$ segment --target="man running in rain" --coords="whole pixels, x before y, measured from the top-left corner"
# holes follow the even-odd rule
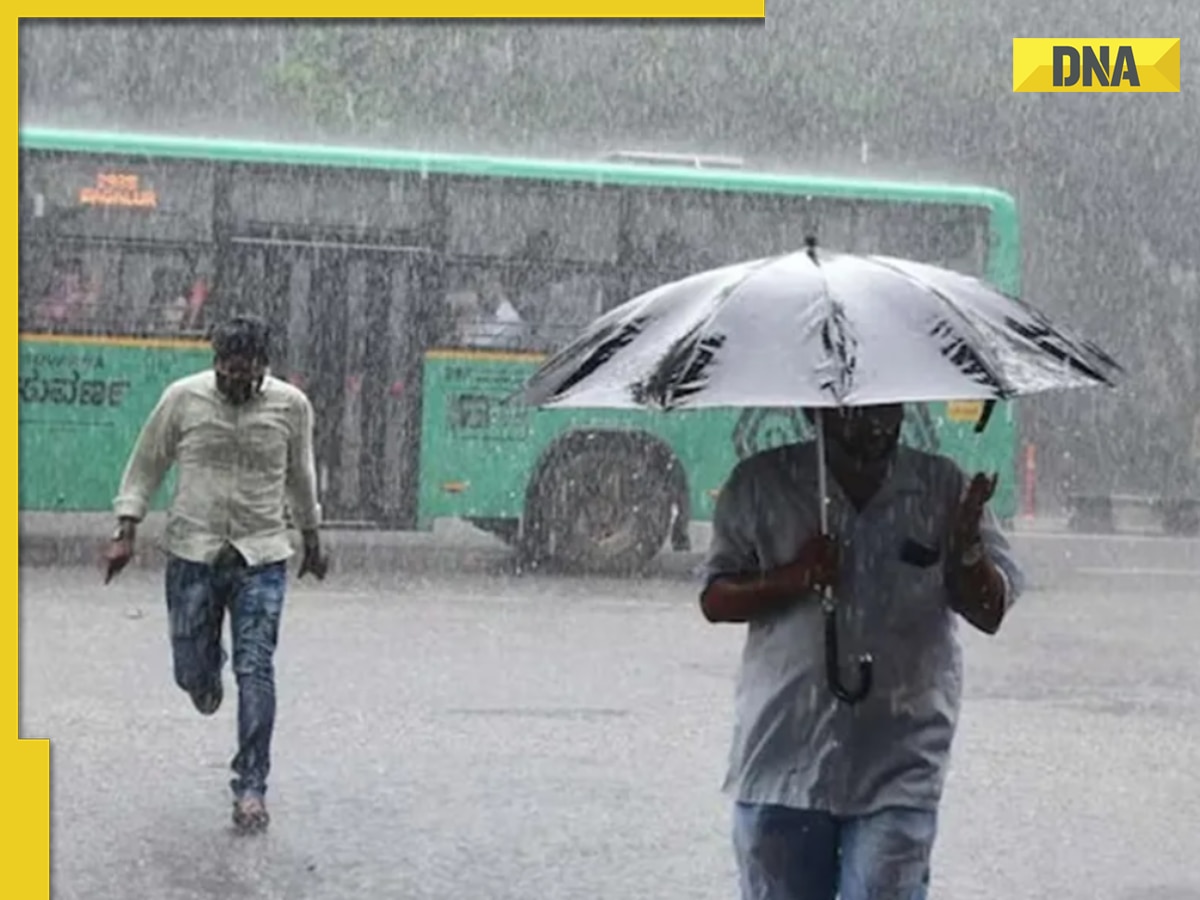
[[[107,581],[122,570],[133,556],[136,528],[168,470],[175,464],[178,478],[166,528],[166,594],[175,679],[203,715],[215,714],[223,700],[222,667],[228,655],[220,643],[224,612],[229,609],[234,671],[238,687],[238,751],[233,761],[234,825],[245,831],[262,830],[270,822],[265,803],[275,711],[273,660],[286,588],[286,561],[293,553],[285,521],[285,502],[303,538],[303,556],[298,575],[326,575],[318,531],[320,513],[313,462],[313,410],[303,391],[267,374],[269,336],[266,324],[253,317],[237,317],[217,327],[213,334],[214,368],[169,384],[145,424],[129,459],[114,506],[119,523],[107,553]]]
[[[820,535],[816,443],[806,442],[758,453],[737,465],[718,498],[701,607],[709,622],[749,623],[736,698],[736,722],[725,789],[734,796],[734,842],[743,900],[922,900],[927,896],[938,808],[960,703],[962,671],[955,616],[992,635],[1023,587],[1023,577],[987,504],[997,481],[978,474],[971,482],[949,458],[899,446],[903,405],[824,411],[829,479],[830,538]],[[823,618],[818,591],[826,585],[834,591],[845,646],[874,655],[874,687],[857,706],[837,700],[826,682]],[[855,673],[849,648],[842,663],[851,688]]]

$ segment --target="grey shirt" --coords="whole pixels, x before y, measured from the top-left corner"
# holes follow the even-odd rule
[[[842,562],[836,594],[844,680],[853,686],[858,675],[854,660],[865,651],[874,656],[874,684],[870,695],[858,705],[846,705],[831,694],[825,676],[823,613],[815,593],[748,625],[735,702],[735,725],[725,789],[741,801],[828,811],[836,815],[863,815],[891,806],[933,809],[939,802],[958,715],[962,683],[961,656],[944,576],[951,515],[966,490],[967,478],[951,459],[901,446],[882,489],[860,513],[829,477],[830,530],[842,544]],[[764,451],[739,463],[718,496],[705,578],[765,571],[793,561],[803,542],[820,530],[815,444],[807,443]],[[986,508],[982,531],[986,550],[1005,578],[1006,605],[1012,604],[1023,588],[1023,576],[991,511]],[[931,550],[919,564],[902,560],[900,550],[908,539]]]

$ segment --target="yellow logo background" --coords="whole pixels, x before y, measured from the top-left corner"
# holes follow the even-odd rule
[[[1180,38],[1013,38],[1013,92],[1180,92]],[[1108,47],[1109,65],[1115,68],[1119,47],[1131,47],[1140,85],[1134,87],[1126,81],[1111,87],[1102,85],[1095,79],[1091,85],[1084,85],[1082,77],[1072,86],[1054,86],[1054,46],[1069,46],[1082,56],[1085,46],[1098,54],[1102,47]]]

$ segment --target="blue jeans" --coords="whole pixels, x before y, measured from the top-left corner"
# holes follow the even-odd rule
[[[225,655],[220,642],[225,609],[229,609],[234,671],[238,687],[238,751],[231,764],[236,777],[230,782],[235,796],[265,795],[275,714],[274,658],[286,586],[286,563],[280,562],[255,567],[221,568],[171,557],[166,568],[166,593],[175,682],[188,693],[210,692],[219,681]]]
[[[926,900],[930,875],[930,859],[936,832],[937,813],[929,810],[890,808],[864,817],[840,818],[823,812],[768,805],[736,804],[734,814],[734,844],[739,869],[742,900]]]

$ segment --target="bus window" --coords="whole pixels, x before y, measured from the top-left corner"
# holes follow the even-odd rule
[[[806,197],[783,197],[767,195],[732,195],[720,204],[717,211],[727,262],[760,258],[803,250],[807,236],[815,236],[821,245],[833,249],[844,249],[849,246],[852,230],[848,205],[840,201],[816,200]]]
[[[431,214],[418,176],[371,172],[366,170],[307,169],[303,167],[243,166],[233,172],[229,209],[240,231],[256,231],[265,226],[278,232],[280,236],[317,233],[324,229],[335,233],[379,236],[418,229],[424,225]]]
[[[619,297],[620,286],[614,267],[564,260],[559,237],[544,228],[527,234],[521,251],[510,260],[506,268],[508,292],[518,313],[529,326],[529,349],[544,352],[552,351],[567,343],[605,309],[606,299]]]
[[[496,273],[480,267],[450,267],[446,300],[450,315],[450,331],[444,342],[454,346],[477,348],[519,350],[527,343],[528,329],[505,292],[500,278]]]
[[[630,296],[636,296],[669,281],[679,279],[717,264],[712,255],[707,253],[683,236],[678,228],[669,225],[654,233],[641,236],[641,240],[634,239],[628,265]]]
[[[652,266],[678,275],[727,262],[719,252],[721,239],[720,226],[716,216],[717,197],[710,191],[659,189],[640,189],[629,193],[630,228],[626,236],[636,267]]]
[[[790,220],[807,222],[806,232],[816,236],[820,245],[834,251],[895,256],[939,265],[973,275],[982,275],[986,263],[988,216],[986,208],[937,203],[920,203],[829,198],[787,201],[790,207],[786,214]],[[803,247],[802,239],[793,249]]]
[[[657,190],[644,192],[634,203],[632,243],[639,248],[637,265],[660,279],[682,277],[700,270],[802,250],[807,236],[814,234],[822,245],[834,249],[848,249],[853,242],[855,204],[843,200],[696,190]]]
[[[676,189],[644,191],[635,197],[630,242],[634,249],[632,267],[639,272],[635,293],[665,281],[707,268],[801,250],[810,234],[828,250],[891,255],[919,260],[980,276],[985,268],[988,245],[988,213],[986,208],[939,203],[916,203],[846,198],[744,194]]]
[[[212,164],[180,161],[144,161],[125,158],[28,153],[21,159],[21,198],[41,226],[61,238],[130,241],[208,242],[212,239],[213,175]]]
[[[603,310],[604,297],[615,290],[614,278],[610,271],[531,257],[518,257],[499,263],[458,262],[448,265],[446,302],[451,322],[442,342],[451,346],[533,352],[549,352],[570,341]]]
[[[907,258],[911,258],[959,271],[967,275],[980,276],[985,272],[988,248],[989,210],[983,207],[925,203],[921,204],[890,204],[872,209],[881,221],[881,248],[870,251]]]
[[[622,189],[598,187],[590,184],[491,179],[454,178],[447,182],[448,236],[448,308],[456,323],[444,339],[466,346],[493,347],[524,351],[547,352],[569,340],[603,310],[607,298],[617,297],[623,292],[613,273],[617,261]]]
[[[178,335],[203,333],[211,276],[200,267],[187,268],[168,266],[159,266],[153,270],[150,296],[144,318],[146,331]]]
[[[211,276],[211,254],[205,249],[126,247],[115,244],[29,242],[22,247],[19,311],[21,330],[87,334],[188,336],[203,333]]]
[[[532,348],[545,353],[557,350],[572,340],[604,310],[606,296],[613,296],[614,278],[605,272],[566,267],[551,273],[542,285],[517,296],[518,307],[532,322]]]
[[[548,182],[527,182],[514,179],[492,179],[488,180],[452,179],[447,184],[447,204],[449,212],[449,252],[456,257],[481,257],[503,259],[531,255],[531,240],[543,239],[545,246],[533,254],[539,257],[590,264],[610,264],[616,262],[620,198],[617,190],[584,184]]]
[[[47,267],[22,267],[20,307],[22,323],[35,330],[58,331],[87,328],[96,317],[99,296],[104,283],[103,273],[81,255],[69,255],[50,261]]]

